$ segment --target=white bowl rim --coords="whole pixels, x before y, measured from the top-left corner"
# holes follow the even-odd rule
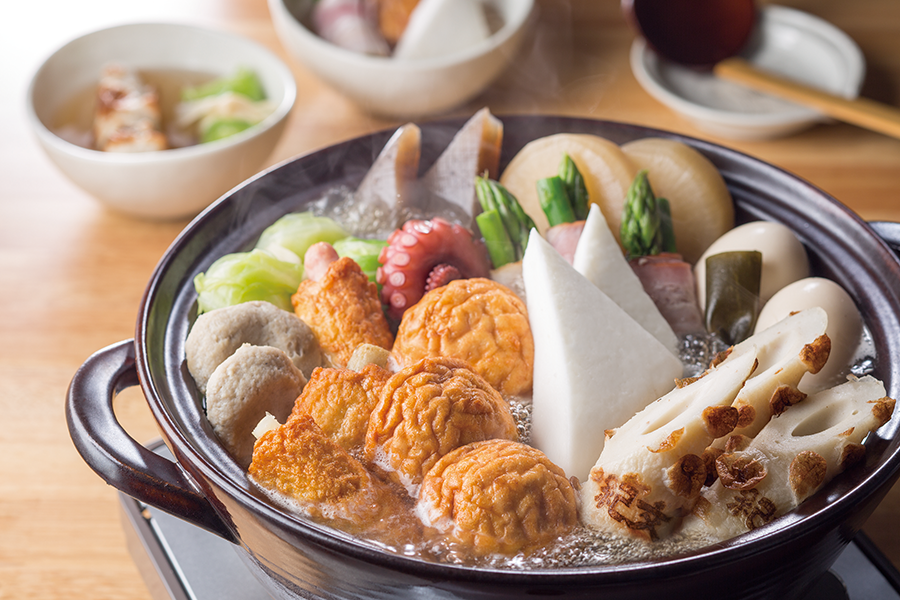
[[[522,5],[521,11],[514,20],[504,22],[503,26],[486,39],[468,48],[445,56],[413,59],[396,59],[389,57],[368,55],[340,47],[325,40],[309,29],[286,8],[284,0],[268,0],[270,8],[281,13],[284,20],[307,43],[311,44],[317,51],[329,54],[333,58],[359,67],[370,68],[380,68],[387,71],[396,70],[407,70],[422,71],[438,69],[467,62],[487,54],[492,50],[502,45],[525,25],[535,10],[535,0],[511,0]]]
[[[652,76],[646,66],[648,60],[657,56],[640,36],[632,44],[630,58],[632,70],[639,83],[650,95],[671,108],[695,120],[725,126],[741,127],[745,129],[782,127],[801,123],[819,121],[828,119],[821,113],[801,106],[787,107],[784,111],[751,113],[717,109],[692,102],[668,88]],[[820,18],[800,10],[774,5],[761,7],[761,20],[770,19],[781,24],[794,26],[800,32],[808,30],[824,38],[840,50],[843,59],[847,61],[846,73],[842,93],[846,98],[857,97],[865,72],[865,60],[861,50],[854,40],[841,30]]]
[[[100,161],[111,164],[159,164],[183,160],[217,152],[255,137],[281,122],[292,110],[297,98],[297,85],[292,73],[285,63],[266,47],[251,39],[222,30],[184,23],[162,22],[133,22],[114,25],[76,36],[59,46],[44,59],[32,77],[27,90],[27,116],[38,136],[46,143],[65,153],[85,160]],[[131,28],[172,28],[218,36],[226,40],[251,46],[270,61],[279,74],[284,86],[284,95],[274,111],[262,121],[245,130],[215,141],[188,146],[157,151],[128,153],[106,152],[84,147],[65,140],[53,132],[38,116],[34,107],[34,95],[37,82],[49,61],[66,51],[74,44],[84,39],[116,30]]]

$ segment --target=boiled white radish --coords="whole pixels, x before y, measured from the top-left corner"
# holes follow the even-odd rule
[[[532,230],[523,262],[523,271],[530,324],[535,341],[532,442],[569,475],[584,480],[603,448],[605,431],[619,426],[644,407],[673,388],[676,379],[682,376],[682,364],[669,350],[560,256],[536,231]]]

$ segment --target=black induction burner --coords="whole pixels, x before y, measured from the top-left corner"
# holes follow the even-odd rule
[[[243,563],[235,545],[167,513],[145,505],[124,494],[120,494],[122,521],[129,549],[154,600],[272,600],[268,594]],[[832,567],[803,600],[900,600],[900,573],[865,535],[860,533],[847,547]],[[150,449],[170,459],[172,455],[160,440],[147,445]]]

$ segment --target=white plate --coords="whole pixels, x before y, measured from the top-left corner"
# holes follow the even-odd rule
[[[639,83],[652,96],[691,121],[700,129],[712,134],[735,139],[764,139],[787,135],[829,119],[819,112],[751,90],[715,77],[711,72],[698,70],[672,63],[657,54],[639,37],[631,47],[631,67]],[[807,13],[779,6],[769,6],[762,9],[754,36],[741,56],[761,68],[848,98],[856,98],[865,74],[865,62],[861,51],[854,41],[842,31],[825,21]]]

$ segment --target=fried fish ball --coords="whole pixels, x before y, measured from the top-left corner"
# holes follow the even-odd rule
[[[394,374],[385,385],[378,404],[370,417],[366,437],[365,453],[368,460],[385,468],[390,478],[405,486],[412,496],[416,495],[418,486],[425,474],[441,457],[454,449],[472,442],[495,438],[517,440],[517,429],[508,404],[498,392],[460,360],[445,358],[426,358]]]
[[[383,518],[385,509],[399,501],[386,485],[373,476],[363,465],[332,440],[328,438],[309,415],[301,414],[290,418],[281,426],[267,432],[256,442],[248,472],[251,478],[264,489],[276,492],[298,505],[303,511],[312,516],[346,521],[358,525],[364,525]]]
[[[522,443],[496,439],[468,444],[445,455],[431,468],[423,480],[417,504],[416,511],[425,524],[448,534],[471,549],[476,555],[495,554],[512,554],[538,548],[572,530],[577,525],[577,493],[562,469],[553,463],[540,451]]]
[[[364,445],[369,418],[378,401],[383,387],[392,374],[386,370],[371,363],[359,371],[334,368],[319,368],[315,370],[300,396],[295,403],[292,415],[309,414],[326,435],[348,451]]]
[[[188,369],[201,392],[205,392],[209,378],[217,366],[236,351],[244,343],[261,346],[270,346],[282,349],[308,379],[314,368],[323,364],[322,355],[312,330],[301,320],[294,315],[268,302],[262,301],[250,301],[235,305],[216,309],[200,315],[194,323],[185,342],[185,352]]]
[[[452,281],[446,285],[430,291],[417,303],[404,313],[392,352],[399,364],[409,365],[425,357],[444,356],[463,360],[470,364],[472,369],[503,394],[512,395],[526,393],[531,390],[533,380],[534,344],[525,304],[509,288],[488,279],[473,278]]]
[[[353,352],[359,344],[367,343],[390,349],[393,342],[393,337],[382,309],[376,284],[370,282],[357,263],[347,256],[332,263],[321,280],[303,280],[292,298],[295,314],[312,329],[324,353],[334,366],[346,366]]]
[[[206,392],[207,417],[216,435],[235,460],[244,468],[251,463],[254,441],[252,431],[267,412],[282,420],[286,419],[306,383],[306,378],[285,353],[278,348],[245,344],[239,348],[216,368],[210,377]]]

